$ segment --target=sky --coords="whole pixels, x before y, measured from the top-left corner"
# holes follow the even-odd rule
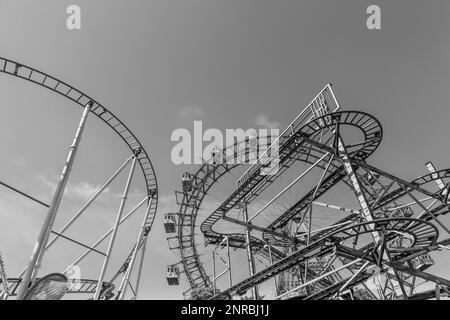
[[[162,217],[165,212],[175,211],[174,191],[180,189],[182,172],[196,170],[190,165],[175,166],[171,161],[171,133],[178,128],[193,129],[193,120],[202,120],[204,128],[244,128],[277,126],[283,129],[326,83],[332,83],[343,109],[369,112],[381,121],[385,139],[369,162],[407,180],[426,173],[425,162],[431,160],[439,168],[448,168],[450,161],[450,153],[445,137],[450,136],[448,97],[450,82],[450,1],[438,0],[428,3],[416,0],[378,1],[344,0],[278,0],[132,0],[128,1],[0,0],[0,55],[40,69],[75,86],[104,104],[131,129],[145,147],[156,170],[160,199],[158,217],[150,234],[141,290],[143,299],[180,299],[183,288],[166,286],[165,266],[177,261],[177,256],[169,252],[162,226]],[[0,74],[0,179],[49,202],[82,111],[72,103],[28,83]],[[113,133],[92,117],[89,122],[56,224],[60,225],[121,165],[128,155],[126,147]],[[8,274],[12,276],[20,272],[29,257],[46,210],[2,188],[0,192],[0,249],[6,260]],[[90,241],[110,227],[123,187],[124,175],[104,195],[91,214],[79,227]],[[129,250],[134,228],[139,224],[140,215],[123,228],[120,239],[125,244],[111,264],[116,265]],[[65,242],[44,260],[47,270],[58,269],[62,255],[74,254]],[[72,4],[80,5],[82,17],[81,30],[68,30],[66,8]],[[381,7],[381,30],[368,30],[366,9],[372,3]],[[143,197],[142,179],[136,178],[127,210]]]

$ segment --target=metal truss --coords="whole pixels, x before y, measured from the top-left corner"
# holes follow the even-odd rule
[[[40,204],[49,207],[47,230],[42,229],[42,242],[44,246],[30,262],[30,266],[19,276],[26,275],[25,282],[34,281],[37,274],[36,266],[40,264],[43,254],[58,238],[63,238],[88,249],[77,261],[82,259],[92,251],[101,254],[106,258],[99,280],[82,280],[81,290],[76,293],[95,293],[96,300],[101,297],[112,298],[114,286],[112,283],[119,275],[123,274],[123,279],[117,297],[123,299],[126,289],[131,286],[129,280],[136,258],[140,253],[141,257],[136,287],[133,291],[133,297],[136,298],[147,237],[152,227],[156,215],[158,200],[158,187],[154,169],[149,157],[143,146],[125,124],[103,105],[88,95],[74,87],[48,74],[18,62],[0,56],[0,72],[38,85],[62,96],[78,105],[84,109],[84,114],[69,154],[68,166],[63,173],[70,172],[71,163],[84,126],[84,120],[88,114],[92,114],[117,134],[130,150],[133,156],[108,180],[96,194],[66,225],[60,232],[48,229],[53,223],[62,193],[57,190],[53,202],[49,205],[23,193],[19,193]],[[113,277],[111,283],[102,281],[105,273],[114,243],[115,235],[120,224],[126,220],[137,208],[134,209],[122,219],[122,212],[128,191],[128,185],[124,194],[114,228],[97,241],[94,245],[89,246],[68,237],[63,234],[78,218],[84,211],[118,174],[131,159],[133,160],[132,169],[128,181],[131,182],[131,178],[134,171],[134,163],[138,163],[143,174],[147,196],[138,207],[145,201],[147,202],[146,212],[138,238],[130,254],[119,270]],[[105,254],[95,249],[108,235],[111,235],[110,246]],[[10,286],[14,294],[23,278],[11,279]],[[47,245],[49,233],[56,235]],[[102,288],[97,288],[97,283],[103,283]],[[62,182],[60,188],[64,189],[65,182]],[[17,192],[14,188],[7,187]],[[24,292],[18,295],[23,296]]]
[[[447,280],[425,273],[413,266],[413,262],[429,252],[443,249],[449,240],[439,241],[438,227],[450,235],[449,229],[438,219],[449,211],[448,187],[442,180],[450,177],[450,170],[435,171],[409,182],[365,162],[381,143],[383,132],[381,125],[377,119],[367,113],[356,111],[338,111],[340,106],[329,84],[286,129],[278,139],[279,170],[270,175],[260,174],[266,167],[261,160],[254,164],[237,181],[235,190],[199,225],[207,244],[219,245],[226,238],[229,246],[242,249],[247,248],[250,276],[216,295],[214,299],[223,299],[255,288],[264,281],[274,278],[276,288],[280,283],[275,279],[288,272],[296,272],[301,285],[278,293],[278,298],[313,299],[355,299],[363,295],[368,298],[414,299],[433,295],[429,292],[421,294],[415,291],[416,280],[420,278],[436,283],[435,297],[447,291]],[[225,161],[221,162],[205,162],[196,174],[187,174],[183,180],[183,191],[180,203],[178,236],[169,239],[179,243],[174,247],[180,251],[185,274],[192,288],[212,285],[197,253],[194,235],[197,212],[204,198],[213,184],[234,167]],[[314,167],[323,171],[318,184],[287,209],[269,225],[264,227],[252,224],[252,220],[262,212],[295,184],[299,183]],[[291,166],[297,162],[311,165],[289,185],[255,213],[250,213],[241,220],[226,216],[233,209],[244,208],[258,197]],[[361,210],[348,209],[316,200],[337,186],[341,182],[353,191]],[[313,231],[310,224],[314,206],[321,206],[346,212],[347,216],[324,228]],[[245,227],[247,232],[243,234],[218,232],[213,227],[220,219]],[[258,272],[252,272],[252,260],[255,255],[260,255],[271,264]],[[347,127],[360,132],[360,142],[348,144],[342,133]],[[308,225],[305,233],[286,234],[285,229],[295,220],[304,225]],[[388,279],[377,287],[380,292],[367,286],[368,279],[378,279],[382,274]],[[262,239],[249,235],[251,230],[262,231]],[[284,253],[276,248],[293,248],[292,253]],[[257,299],[258,295],[254,290],[253,296]]]

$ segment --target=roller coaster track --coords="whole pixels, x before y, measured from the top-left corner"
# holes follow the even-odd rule
[[[228,164],[242,155],[235,153],[231,156],[227,156],[226,150],[223,150],[224,158],[228,160],[218,164],[216,163],[205,162],[196,173],[192,175],[191,182],[192,188],[181,192],[182,198],[179,202],[180,206],[178,214],[178,233],[176,238],[169,238],[177,241],[177,245],[172,248],[169,241],[169,247],[180,251],[182,262],[186,276],[191,288],[202,286],[209,286],[211,282],[204,269],[199,257],[197,250],[194,236],[198,209],[208,191],[215,182],[221,177],[236,166]],[[280,140],[284,140],[286,135],[290,135],[289,130],[297,130],[301,125],[322,114],[332,111],[336,111],[339,107],[329,84],[328,84],[297,117],[281,135]],[[252,248],[256,252],[264,252],[263,256],[268,256],[266,245],[263,241],[255,237],[251,237]],[[244,237],[240,234],[230,235],[229,242],[230,246],[235,247],[242,248],[245,243]],[[219,234],[211,234],[207,240],[209,244],[218,244],[223,240],[223,236]],[[284,257],[283,253],[274,248],[271,250],[275,260]],[[307,159],[313,159],[315,155],[311,154]],[[244,156],[247,151],[244,144]],[[232,146],[236,151],[236,145]]]
[[[428,247],[436,244],[439,233],[436,227],[430,223],[419,219],[403,218],[390,218],[386,219],[380,219],[375,222],[365,222],[343,227],[328,233],[327,235],[302,248],[298,251],[276,262],[272,265],[226,290],[225,290],[212,299],[228,295],[248,289],[263,282],[272,277],[300,263],[305,262],[314,257],[327,254],[333,252],[337,243],[341,242],[345,239],[351,238],[363,233],[368,233],[374,230],[381,231],[384,226],[387,232],[401,230],[403,225],[408,224],[412,227],[408,232],[415,238],[407,253],[420,251]],[[398,250],[393,252],[394,261],[399,260],[405,257],[405,251]],[[416,235],[415,231],[427,228],[427,232]],[[366,247],[367,255],[371,254],[371,247]],[[337,283],[332,285],[337,287]]]
[[[316,151],[314,146],[308,144],[306,139],[311,140],[319,139],[322,131],[336,124],[353,126],[361,129],[364,134],[364,142],[358,146],[357,150],[349,150],[349,156],[364,160],[373,153],[380,143],[382,136],[382,128],[378,121],[374,118],[366,113],[350,111],[341,111],[315,119],[309,122],[295,132],[286,137],[281,136],[279,150],[279,160],[280,168],[275,176],[264,176],[260,174],[258,170],[253,171],[252,175],[234,191],[232,195],[219,206],[201,225],[201,229],[206,238],[216,238],[219,234],[212,230],[212,226],[217,222],[233,208],[245,198],[245,202],[250,202],[263,190],[279,176],[295,161],[302,161],[307,163],[311,163],[310,157],[316,159],[323,155],[323,151]],[[345,172],[339,159],[336,159],[330,163],[330,173],[325,182],[316,193],[317,198],[346,176]],[[266,229],[271,230],[281,227],[290,219],[307,206],[308,206],[311,200],[315,190],[311,190],[308,195],[301,200],[299,205],[292,209],[287,211]],[[326,120],[331,118],[331,122]]]
[[[305,138],[321,140],[323,130],[328,130],[338,122],[342,125],[348,125],[361,128],[364,135],[364,143],[360,144],[356,150],[350,148],[349,154],[363,160],[373,153],[381,141],[382,135],[382,127],[376,119],[365,113],[350,111],[332,113],[332,114],[314,119],[296,130],[292,128],[287,135],[280,136],[279,157],[280,168],[276,174],[271,176],[264,176],[259,174],[259,170],[255,170],[245,181],[240,183],[236,191],[214,212],[202,223],[201,230],[210,243],[219,243],[226,235],[232,244],[236,244],[241,248],[245,243],[245,236],[241,234],[221,234],[213,230],[212,226],[217,222],[230,210],[243,200],[250,202],[260,194],[263,190],[286,170],[294,161],[302,161],[308,163],[314,163],[323,155],[323,151],[319,150],[305,142]],[[330,173],[316,193],[317,197],[324,193],[346,176],[341,163],[337,159],[330,163]],[[271,245],[280,245],[280,240],[273,241],[273,236],[264,232],[264,242],[256,238],[251,239],[252,248],[257,250],[267,242]],[[279,220],[287,221],[300,210],[289,210],[266,229],[272,230]],[[311,190],[305,198],[296,207],[302,209],[310,203],[310,198],[315,191]],[[330,142],[331,138],[324,143]]]
[[[98,282],[97,280],[84,279],[80,279],[78,285],[72,288],[67,292],[70,294],[94,294],[96,290]],[[8,281],[10,285],[10,296],[17,296],[17,291],[21,283],[22,279],[20,278],[9,278]],[[102,295],[106,295],[114,289],[114,285],[109,282],[103,282],[103,286],[104,290]],[[39,278],[36,279],[39,280]]]
[[[343,230],[351,230],[355,236],[360,232],[353,228],[374,225],[376,231],[378,226],[369,222],[365,222],[361,215],[354,213],[336,222],[324,231],[311,236],[312,245],[308,245],[297,238],[296,241],[305,247],[287,257],[271,246],[292,246],[292,240],[277,236],[292,218],[300,214],[315,200],[341,181],[351,187],[351,179],[339,154],[336,131],[343,126],[359,129],[363,137],[362,141],[351,145],[344,145],[349,160],[354,171],[359,170],[378,173],[393,183],[377,199],[369,194],[368,204],[374,212],[381,209],[413,191],[417,191],[443,203],[430,210],[419,220],[402,219],[411,223],[395,224],[404,233],[410,233],[416,245],[416,250],[432,247],[437,242],[438,232],[428,228],[435,228],[427,222],[449,211],[443,191],[433,192],[423,188],[426,183],[450,176],[450,170],[444,170],[427,175],[410,182],[401,179],[367,164],[366,159],[378,148],[383,136],[382,127],[377,119],[367,113],[355,111],[338,111],[319,116],[315,114],[305,116],[303,111],[279,137],[279,170],[270,176],[259,174],[264,167],[259,161],[238,179],[236,190],[199,226],[208,244],[219,245],[227,237],[231,247],[241,248],[245,246],[245,234],[228,234],[216,231],[212,228],[220,219],[231,220],[226,215],[232,208],[238,208],[241,203],[250,203],[295,162],[299,161],[322,169],[326,168],[324,158],[327,154],[334,156],[330,161],[322,181],[317,188],[312,189],[291,207],[285,211],[267,227],[249,227],[263,232],[263,240],[251,236],[250,240],[252,251],[259,252],[268,244],[275,251],[273,264],[255,275],[237,284],[214,298],[224,298],[229,294],[243,292],[295,266],[304,267],[308,260],[332,253],[336,239],[335,235]],[[179,246],[186,275],[192,288],[211,285],[197,253],[193,235],[197,210],[213,183],[232,168],[225,163],[205,163],[191,179],[192,185],[199,188],[188,192],[184,191],[180,209],[180,221],[178,233]],[[319,281],[316,289],[322,289],[310,294],[308,298],[320,297],[325,298],[331,293],[335,293],[348,279],[341,282],[330,282]],[[405,261],[415,256],[410,250],[395,253],[396,258]],[[351,285],[363,282],[372,275],[362,272],[352,279]],[[315,272],[309,270],[306,281],[316,278]],[[368,252],[374,248],[372,243],[361,249]],[[387,192],[395,182],[400,187],[395,190]],[[376,223],[386,221],[376,216]],[[346,227],[342,227],[342,223],[347,223]],[[390,238],[399,238],[391,235]]]
[[[190,283],[191,287],[206,286],[211,284],[201,264],[197,251],[193,235],[194,231],[196,218],[199,207],[204,198],[214,183],[227,173],[236,168],[239,164],[231,164],[233,159],[247,155],[249,151],[245,148],[241,148],[241,143],[237,143],[230,147],[234,150],[240,150],[227,158],[227,160],[220,164],[212,164],[208,162],[203,163],[199,170],[191,178],[191,183],[192,189],[189,191],[184,191],[180,193],[182,197],[180,203],[177,240],[177,247],[171,249],[179,249],[181,253],[183,264],[186,271],[186,275]],[[252,237],[251,241],[253,242],[255,252],[259,252],[264,256],[268,256],[268,249],[264,246],[266,245],[260,238]],[[245,245],[245,239],[239,234],[230,236],[230,247],[241,248]],[[271,254],[277,259],[284,257],[284,254],[275,248],[271,248]],[[219,235],[216,239],[209,239],[209,244],[216,244],[223,240],[223,237]]]
[[[235,291],[240,291],[244,290],[260,283],[288,269],[297,264],[305,261],[316,254],[324,255],[331,252],[332,248],[331,244],[336,242],[333,236],[344,228],[336,228],[321,232],[312,237],[314,243],[279,261],[272,266],[263,270],[257,274],[237,284],[221,294],[225,295]],[[428,225],[410,224],[406,223],[398,230],[408,231],[412,234],[416,232],[420,233],[419,243],[421,250],[416,252],[412,251],[398,252],[396,256],[400,263],[437,248],[435,244],[438,237],[438,232],[431,231],[426,231]],[[426,184],[435,181],[439,179],[450,178],[450,169],[445,169],[422,176],[412,181],[410,185],[417,188],[422,187]],[[375,208],[378,209],[398,199],[407,193],[408,188],[398,188],[382,197]],[[447,203],[443,203],[430,210],[431,215],[427,214],[416,221],[422,221],[428,224],[434,218],[446,214],[450,211],[450,207]],[[308,299],[323,299],[337,292],[340,283],[335,283],[320,294],[311,295]],[[352,280],[352,284],[357,284],[366,281],[371,275],[366,272],[363,272]],[[352,214],[334,224],[339,225],[344,222],[355,220],[359,216]],[[442,200],[441,191],[437,191],[434,195],[435,200]],[[368,251],[373,247],[373,243],[361,249],[363,251]],[[440,243],[447,246],[450,242],[450,239],[448,239]],[[329,241],[328,246],[322,247],[320,245]],[[382,223],[383,219],[377,221]],[[404,218],[407,222],[410,219]],[[417,294],[417,298],[421,296]]]
[[[157,209],[158,201],[158,187],[155,172],[153,166],[149,157],[143,146],[136,137],[121,120],[117,117],[107,108],[99,102],[76,88],[48,74],[18,62],[6,58],[0,57],[0,73],[12,76],[35,84],[58,94],[84,108],[88,103],[92,102],[91,113],[116,133],[127,146],[134,155],[137,149],[139,152],[136,157],[142,171],[144,177],[146,192],[149,197],[150,208],[148,217],[145,223],[146,235],[142,240],[139,246],[147,239],[147,236],[153,225]],[[127,265],[129,258],[123,265]]]

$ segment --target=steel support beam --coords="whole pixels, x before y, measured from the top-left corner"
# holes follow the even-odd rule
[[[125,296],[128,285],[133,269],[139,246],[144,238],[145,230],[146,223],[149,215],[151,206],[154,198],[150,198],[144,217],[140,230],[135,246],[132,252],[130,261],[128,265],[127,270],[123,278],[118,290],[118,299],[123,300]]]
[[[315,283],[342,270],[347,268],[361,261],[361,259],[355,259],[355,260],[337,268],[331,271],[321,275],[316,278],[302,284],[274,298],[275,300],[280,299],[285,296],[296,291]]]
[[[70,265],[72,266],[77,264],[81,261],[91,252],[92,252],[92,248],[96,248],[102,241],[114,231],[114,228],[112,228],[108,231],[101,237],[92,245],[90,246],[91,248],[86,251],[77,259]],[[120,225],[126,221],[135,211],[141,207],[144,202],[149,198],[147,197],[146,197],[140,202],[132,209],[129,212],[126,216],[122,218],[119,225]],[[64,270],[67,271],[67,270],[68,269]]]
[[[128,197],[128,194],[131,184],[137,159],[137,154],[134,157],[122,197],[122,198],[116,218],[112,233],[106,254],[100,274],[96,291],[94,296],[94,300],[100,300],[100,294],[102,290],[102,285],[109,262],[111,255],[115,242],[116,237],[125,205]]]
[[[322,161],[330,154],[326,153],[325,155],[320,158],[312,165],[302,173],[293,181],[278,194],[271,200],[267,203],[247,220],[249,222],[255,218],[270,205],[288,190],[296,183],[306,175]]]
[[[245,231],[245,236],[247,252],[247,257],[249,268],[249,272],[251,278],[255,273],[255,265],[251,244],[250,228],[246,226]],[[243,209],[243,217],[245,222],[248,223],[249,221],[247,204],[244,200]],[[258,286],[256,285],[252,287],[253,299],[258,300],[259,299]]]
[[[42,228],[32,254],[27,268],[25,272],[21,286],[16,300],[22,300],[27,292],[29,286],[37,276],[39,271],[40,265],[42,261],[49,236],[51,232],[59,207],[72,167],[78,147],[79,146],[86,123],[87,117],[93,104],[91,100],[85,107],[77,130],[72,144],[70,147],[68,156],[57,186]]]
[[[225,216],[221,218],[226,221],[230,222],[243,226],[247,228],[253,229],[270,234],[274,235],[275,236],[295,242],[297,240],[296,239],[287,235],[280,233],[261,227],[252,224],[248,222],[241,221],[236,219]]]
[[[86,203],[66,224],[59,232],[51,231],[56,236],[52,240],[51,239],[45,248],[45,252],[60,238],[58,237],[64,238],[86,248],[90,248],[89,247],[73,239],[67,237],[62,234],[70,228],[70,227],[84,212],[92,203],[108,186],[126,166],[133,157],[129,157],[123,164],[100,188]],[[25,268],[18,276],[18,278],[22,277],[26,270]],[[33,198],[30,198],[45,206],[49,207],[49,206]],[[91,250],[100,254],[105,255],[105,254],[101,252],[94,249]],[[24,193],[18,192],[22,194]]]
[[[368,204],[368,202],[364,193],[362,190],[361,183],[356,173],[350,160],[345,147],[339,135],[339,130],[336,131],[337,137],[338,156],[342,161],[345,169],[352,183],[353,190],[360,205],[362,217],[367,221],[373,221],[374,219],[372,211]],[[378,242],[380,239],[380,235],[376,232],[372,232],[372,235],[375,242]]]
[[[139,266],[136,281],[136,286],[134,292],[134,294],[136,298],[137,299],[140,286],[140,281],[142,273],[144,262],[145,255],[146,251],[146,247],[147,241],[144,241],[141,251],[141,254]]]

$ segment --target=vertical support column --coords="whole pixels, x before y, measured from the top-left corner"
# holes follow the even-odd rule
[[[67,159],[58,183],[51,203],[33,251],[22,281],[21,287],[18,293],[17,300],[22,300],[26,293],[30,284],[32,283],[37,276],[45,251],[48,241],[63,194],[70,174],[77,150],[82,137],[88,115],[93,104],[91,100],[85,107],[72,144],[70,147]]]
[[[266,245],[268,249],[269,255],[269,261],[271,267],[273,263],[273,260],[271,247],[266,241]],[[279,295],[279,290],[277,280],[275,275],[273,278],[276,294],[277,295]]]
[[[111,183],[122,171],[127,165],[133,157],[129,157],[121,166],[95,193],[83,206],[66,224],[63,228],[59,230],[57,235],[49,242],[45,250],[48,250],[53,244],[60,236],[60,234],[63,234],[86,210],[97,198]]]
[[[212,252],[212,260],[213,278],[213,294],[215,297],[216,293],[216,262],[215,263],[216,247]]]
[[[95,243],[90,246],[91,248],[87,249],[83,254],[70,265],[76,265],[79,263],[88,255],[96,248],[114,231],[114,227],[113,227],[109,230],[98,239]],[[147,197],[146,197],[132,209],[130,210],[126,216],[122,218],[119,224],[120,225],[126,221],[133,215],[136,210],[138,210],[147,199]],[[67,270],[66,268],[65,273]]]
[[[436,294],[436,300],[441,300],[440,297],[440,290],[441,290],[439,282],[436,282],[436,288],[435,286]]]
[[[129,174],[124,191],[115,222],[106,255],[100,274],[96,290],[94,297],[94,300],[100,300],[100,294],[102,290],[102,286],[104,278],[111,254],[115,241],[118,229],[127,198],[134,172],[135,166],[136,166],[137,156],[139,152],[137,151],[134,156]]]
[[[63,233],[67,231],[70,227],[85,211],[94,201],[109,185],[126,166],[130,162],[133,157],[129,157],[123,164],[100,188],[86,203],[66,224],[63,228],[58,231],[53,239],[49,241],[45,249],[47,251],[60,237]],[[18,278],[22,277],[26,270],[25,268],[18,276]]]
[[[358,178],[348,157],[347,151],[345,147],[341,138],[339,128],[339,124],[336,125],[336,130],[334,130],[336,144],[335,147],[337,148],[338,154],[343,163],[348,176],[350,177],[353,187],[355,193],[361,207],[364,219],[367,221],[373,221],[373,214],[370,207],[369,207],[366,199],[361,187],[361,184]],[[340,109],[340,105],[331,87],[331,84],[328,85],[332,97],[338,109]],[[379,241],[380,236],[377,232],[372,233],[375,241]]]
[[[3,290],[4,291],[0,291],[0,300],[7,300],[7,299],[9,295],[9,286],[8,279],[6,273],[5,266],[2,254],[0,253],[0,279],[2,284]]]
[[[227,249],[227,257],[228,265],[229,281],[229,286],[231,289],[232,285],[232,278],[231,263],[230,252],[229,241],[229,237],[226,237]]]
[[[138,272],[136,282],[135,290],[135,294],[136,300],[138,295],[140,285],[140,281],[142,273],[144,261],[146,249],[146,245],[147,243],[148,242],[144,241],[141,251],[141,257]]]
[[[318,191],[321,186],[324,179],[334,158],[334,157],[331,153],[330,155],[330,159],[329,159],[327,164],[313,193],[311,199],[308,210],[309,211],[305,212],[305,218],[307,213],[309,213],[308,220],[307,246],[308,245],[310,244],[311,237],[312,221],[313,207],[313,203],[316,197]],[[307,259],[305,262],[304,277],[303,281],[306,283],[307,281],[309,262]],[[300,266],[298,266],[299,276],[300,280],[301,278],[301,273]]]
[[[339,134],[339,129],[334,133],[339,136],[337,136],[337,142],[338,152],[339,156],[343,163],[345,169],[351,181],[355,194],[360,205],[362,214],[365,221],[372,221],[374,220],[372,211],[368,204],[366,197],[362,189],[361,184],[351,163],[349,160],[347,152]],[[372,232],[372,235],[375,242],[378,242],[380,239],[380,235],[376,232]]]
[[[408,296],[402,282],[402,280],[400,277],[400,275],[395,267],[392,267],[392,269],[399,285],[403,296],[403,300],[408,300]],[[384,247],[384,252],[392,266],[394,265],[388,249],[385,243],[383,243]],[[385,237],[385,231],[383,226],[383,237]],[[396,295],[396,292],[394,288],[393,289],[393,294]]]
[[[369,206],[365,195],[362,189],[361,184],[352,165],[350,161],[345,147],[339,134],[339,126],[335,132],[336,136],[337,148],[339,156],[343,163],[345,169],[350,179],[356,196],[361,208],[362,215],[365,221],[373,221],[374,219],[373,213],[370,206]],[[392,268],[397,279],[400,287],[406,300],[407,296],[403,286],[402,281],[398,276],[398,274],[395,268]],[[379,232],[373,231],[371,233],[375,243],[379,243],[382,239],[382,236]],[[385,258],[389,260],[389,254],[383,250],[384,242],[379,250],[380,255],[380,259]],[[393,290],[393,294],[395,294],[395,290]],[[390,282],[389,277],[387,281]]]
[[[118,291],[118,300],[123,300],[124,299],[131,275],[139,248],[139,246],[143,239],[146,241],[145,231],[146,225],[153,201],[153,197],[151,197],[147,207],[141,227],[140,232],[137,239],[136,244],[131,255],[131,258],[127,268],[127,270],[123,278]]]
[[[213,274],[212,277],[213,293],[214,297],[217,293],[217,279],[218,279],[227,273],[228,273],[229,286],[231,289],[232,285],[231,263],[229,243],[229,239],[228,237],[224,237],[220,243],[212,250],[212,270]],[[222,262],[226,265],[226,269],[222,272],[217,275],[216,264],[216,254]],[[216,252],[219,248],[223,248],[224,242],[226,242],[227,258],[227,260],[224,260],[220,254]]]
[[[365,195],[362,190],[361,183],[358,178],[354,169],[350,161],[348,156],[347,151],[341,138],[339,130],[339,125],[338,123],[335,132],[336,144],[335,146],[337,149],[339,157],[343,163],[345,169],[347,174],[351,181],[354,192],[361,208],[362,215],[365,221],[373,221],[374,217],[371,209],[368,203]],[[379,233],[374,230],[371,234],[375,243],[379,243],[381,237]]]
[[[245,236],[247,251],[247,256],[249,267],[249,271],[251,277],[255,274],[255,265],[251,244],[250,227],[246,226],[248,227],[245,227]],[[243,217],[246,224],[249,220],[248,217],[247,202],[244,200],[243,206]],[[253,297],[255,300],[259,300],[258,287],[255,285],[252,289]]]

